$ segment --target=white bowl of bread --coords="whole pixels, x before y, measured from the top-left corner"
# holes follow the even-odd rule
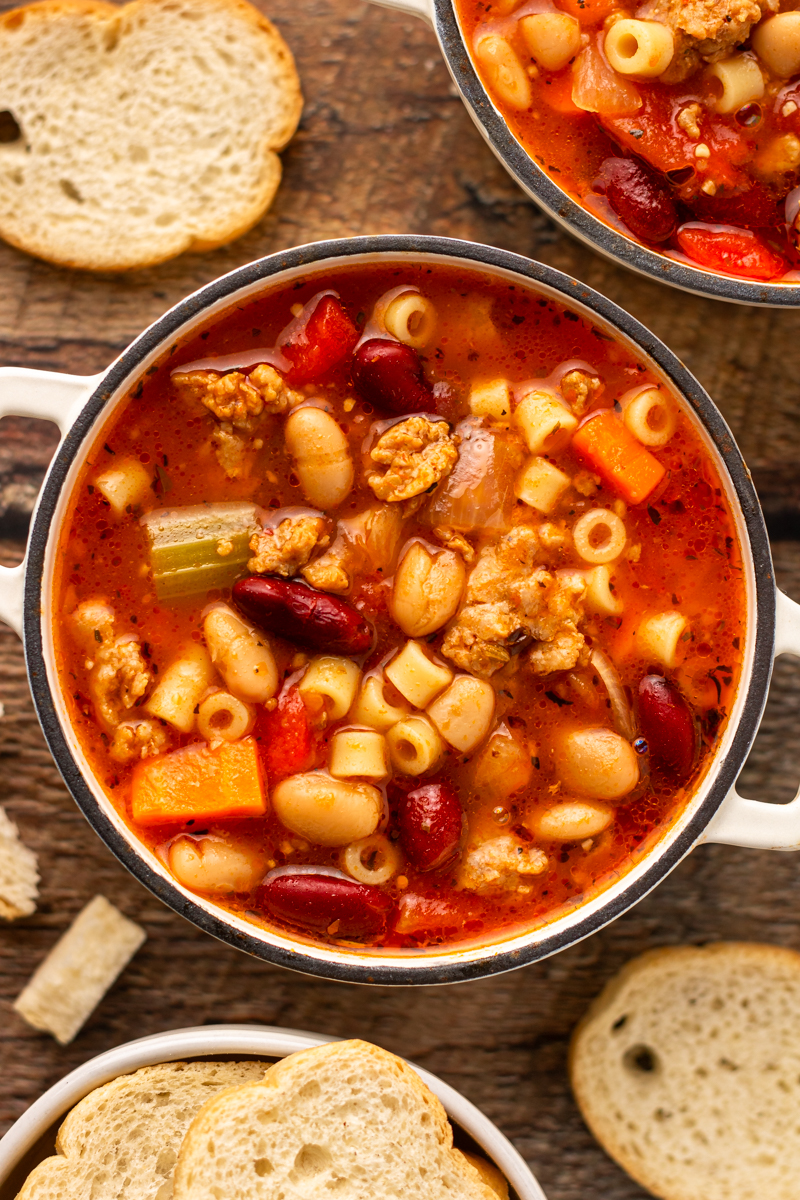
[[[289,1200],[335,1192],[343,1200],[373,1200],[401,1194],[409,1200],[493,1200],[510,1195],[518,1200],[545,1200],[543,1192],[515,1147],[476,1107],[437,1077],[365,1042],[340,1040],[276,1027],[223,1025],[170,1031],[127,1043],[88,1061],[52,1087],[23,1114],[0,1143],[0,1199],[5,1200],[73,1200],[88,1194],[139,1200],[271,1200],[280,1195]]]

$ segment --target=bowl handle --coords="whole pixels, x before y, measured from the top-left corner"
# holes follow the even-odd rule
[[[741,797],[733,787],[700,839],[700,843],[718,843],[757,849],[800,850],[800,790],[792,802],[781,804],[759,802]],[[776,632],[775,655],[790,654],[800,658],[800,606],[778,590],[776,608]]]
[[[94,376],[77,376],[16,367],[2,367],[0,371],[0,418],[11,415],[32,417],[53,422],[58,426],[63,440],[86,401],[99,384],[104,373]],[[24,560],[17,567],[0,567],[0,619],[10,626],[18,635],[22,637],[23,591],[26,564]]]
[[[428,25],[433,26],[432,0],[371,0],[378,6],[395,10],[407,15],[415,16],[425,21]]]

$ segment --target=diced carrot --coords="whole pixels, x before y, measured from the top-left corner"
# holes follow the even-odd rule
[[[645,500],[664,478],[666,468],[633,435],[610,408],[600,411],[579,427],[572,440],[572,447],[579,458],[602,478],[603,482],[629,504],[636,505]]]
[[[266,812],[267,803],[257,747],[254,739],[250,737],[234,743],[223,743],[213,749],[204,743],[192,744],[176,751],[143,761],[132,772],[132,817],[137,824],[151,825],[194,818],[213,819],[260,816]]]

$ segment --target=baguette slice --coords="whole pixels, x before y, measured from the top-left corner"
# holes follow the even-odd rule
[[[22,843],[16,826],[7,815],[4,809],[0,807],[0,917],[11,920],[30,915],[35,911],[38,894],[39,873],[36,855]]]
[[[573,1090],[586,1122],[605,1150],[637,1181],[664,1200],[798,1200],[800,1184],[800,954],[773,946],[743,943],[717,943],[702,948],[682,947],[653,951],[633,960],[607,985],[576,1030],[572,1040],[570,1069]]]
[[[192,1123],[183,1142],[175,1175],[175,1200],[296,1200],[335,1195],[340,1200],[378,1200],[384,1196],[413,1200],[497,1200],[497,1196],[463,1155],[452,1148],[452,1130],[442,1105],[407,1064],[391,1054],[363,1041],[346,1041],[296,1053],[271,1067],[262,1081],[224,1093],[209,1102]]]
[[[0,113],[9,113],[19,128],[18,138],[10,117],[0,120],[0,235],[17,247],[58,264],[95,270],[121,271],[163,261],[189,249],[206,250],[228,242],[248,230],[268,208],[280,182],[281,166],[275,151],[286,145],[297,125],[303,101],[292,54],[273,24],[245,0],[137,0],[122,7],[99,0],[43,0],[0,16]]]
[[[16,1200],[168,1200],[172,1193],[172,1174],[182,1139],[189,1124],[207,1100],[223,1090],[264,1076],[263,1062],[175,1062],[144,1068],[116,1079],[87,1095],[68,1115],[59,1130],[56,1145],[58,1154],[41,1162],[28,1177]]]

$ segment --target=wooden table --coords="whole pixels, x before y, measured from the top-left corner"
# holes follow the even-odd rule
[[[0,684],[6,715],[0,726],[0,798],[39,857],[43,879],[40,909],[33,918],[0,928],[0,1132],[48,1086],[77,1064],[118,1042],[172,1027],[230,1022],[263,1022],[371,1039],[439,1074],[476,1102],[510,1136],[536,1172],[550,1200],[640,1200],[645,1195],[595,1144],[579,1117],[568,1087],[565,1060],[570,1032],[590,1000],[626,959],[652,946],[724,938],[760,939],[800,947],[800,861],[794,856],[715,847],[697,849],[655,893],[601,934],[540,965],[480,983],[427,989],[368,989],[315,981],[268,966],[212,941],[158,903],[120,867],[83,820],[60,780],[33,715],[19,642],[4,626],[0,631]],[[796,396],[800,354],[797,313],[736,307],[683,295],[615,268],[552,226],[502,171],[473,127],[447,75],[432,34],[420,23],[353,0],[276,0],[269,8],[297,56],[306,95],[304,122],[284,157],[285,179],[273,210],[254,231],[230,247],[118,278],[59,271],[0,244],[0,362],[82,373],[96,372],[167,306],[215,276],[268,252],[323,237],[390,232],[435,233],[494,243],[566,270],[612,297],[660,335],[700,378],[724,412],[752,469],[767,509],[779,584],[800,600],[800,408]],[[82,905],[99,891],[145,927],[149,939],[73,1044],[65,1049],[21,1023],[10,1007],[26,980]],[[774,801],[788,800],[795,790],[800,676],[796,663],[783,659],[776,670],[767,716],[740,783],[745,794]],[[0,425],[0,532],[4,562],[19,561],[29,509],[56,438],[42,424],[8,419]]]

